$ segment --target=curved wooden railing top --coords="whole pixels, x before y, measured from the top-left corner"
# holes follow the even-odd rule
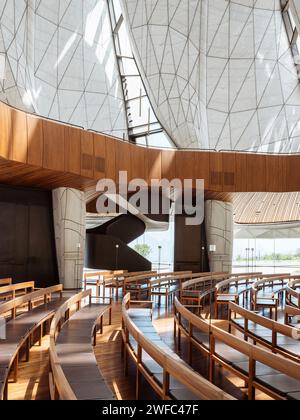
[[[9,299],[15,299],[16,295],[16,292],[23,291],[24,291],[24,294],[34,291],[35,287],[35,282],[23,282],[25,283],[14,284],[6,286],[0,287],[0,302],[3,297],[3,294],[6,298],[8,296]]]
[[[62,320],[65,320],[65,316],[76,304],[78,310],[81,303],[84,299],[89,299],[89,302],[91,302],[92,295],[92,291],[89,289],[78,294],[72,297],[60,307],[60,308],[56,313],[52,321],[50,331],[50,342],[49,351],[52,373],[55,381],[55,385],[62,400],[77,400],[75,394],[66,378],[60,363],[55,344],[57,335],[58,329],[60,329]]]
[[[263,392],[267,391],[265,387],[261,388],[261,384],[256,380],[256,369],[255,367],[257,362],[261,363],[277,371],[300,381],[300,364],[283,356],[275,354],[264,348],[257,346],[221,329],[215,325],[204,320],[191,312],[175,298],[175,321],[180,331],[185,333],[190,340],[192,344],[198,346],[197,339],[190,335],[194,328],[210,336],[210,343],[209,348],[205,350],[210,357],[210,378],[212,381],[215,363],[222,363],[230,369],[230,360],[227,365],[224,360],[220,359],[216,351],[216,342],[218,341],[226,345],[249,358],[249,378],[247,378],[248,386],[249,399],[253,399],[253,388],[263,389]],[[181,323],[184,318],[188,323],[188,328]],[[286,326],[278,327],[282,331],[287,331]],[[235,309],[240,310],[240,306]],[[235,306],[230,306],[234,308]]]
[[[52,295],[58,293],[62,298],[63,289],[63,285],[57,285],[51,287],[39,290],[28,294],[23,296],[18,297],[10,301],[4,303],[0,305],[0,315],[3,315],[7,313],[11,312],[11,316],[14,320],[16,317],[17,308],[22,306],[28,304],[29,311],[32,307],[33,302],[38,301],[43,299],[46,304],[50,298],[51,299]]]
[[[178,360],[171,357],[167,353],[157,346],[150,339],[146,338],[132,320],[128,314],[128,310],[130,305],[130,294],[127,294],[123,300],[122,311],[123,321],[126,335],[132,336],[137,343],[139,348],[150,356],[157,363],[164,369],[164,376],[173,377],[201,399],[206,400],[233,400],[235,399],[215,386],[198,374],[191,368],[189,368]]]

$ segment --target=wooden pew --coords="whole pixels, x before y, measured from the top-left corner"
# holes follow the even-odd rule
[[[183,334],[189,342],[189,363],[192,363],[193,348],[196,348],[207,356],[209,360],[209,378],[212,383],[215,375],[215,366],[219,365],[244,381],[247,386],[249,400],[255,400],[255,393],[257,389],[265,393],[275,399],[279,399],[283,400],[300,398],[300,364],[283,356],[273,353],[269,350],[253,344],[227,332],[219,327],[213,322],[208,322],[200,317],[192,313],[186,308],[175,297],[174,332],[179,351],[181,347],[181,338]]]
[[[128,374],[128,362],[130,357],[136,366],[137,377],[136,382],[136,398],[139,399],[141,395],[141,376],[143,376],[159,397],[163,400],[235,400],[230,396],[209,382],[197,373],[190,367],[174,352],[163,342],[153,327],[151,319],[151,312],[152,302],[143,302],[130,301],[130,296],[128,293],[123,300],[122,309],[122,321],[123,351],[125,359],[125,373]]]
[[[298,339],[297,339],[294,328],[283,324],[253,312],[233,303],[230,303],[229,308],[229,330],[231,333],[232,327],[242,332],[246,341],[250,339],[256,344],[257,343],[266,347],[274,353],[280,354],[289,359],[300,362],[300,340],[300,329]],[[232,314],[236,315],[233,320]]]
[[[203,275],[185,282],[181,283],[180,292],[180,302],[187,306],[194,309],[201,310],[202,306],[201,300],[205,297],[207,291],[211,291],[218,283],[228,278],[229,274],[227,273],[203,273]]]
[[[244,276],[243,275],[236,277],[237,276],[232,277],[231,275],[223,281],[216,284],[214,293],[215,299],[215,319],[219,319],[219,306],[224,306],[225,304],[228,308],[229,303],[232,302],[238,303],[240,293],[248,290],[249,286],[255,281],[262,276],[262,273],[255,274],[251,273]],[[230,290],[234,287],[234,291]]]
[[[13,370],[14,376],[14,382],[17,382],[18,374],[18,369],[21,350],[25,352],[25,360],[29,361],[31,346],[38,341],[40,345],[49,321],[54,317],[55,312],[65,300],[62,295],[63,291],[62,285],[57,285],[46,289],[42,289],[7,302],[0,305],[0,316],[6,317],[6,338],[0,341],[0,400],[6,400],[8,397],[8,381],[10,372]],[[28,311],[24,313],[24,306],[27,306]],[[18,313],[18,309],[22,309],[21,314]]]
[[[115,274],[104,279],[104,296],[105,294],[105,289],[108,288],[110,289],[110,295],[112,298],[113,290],[117,291],[116,292],[116,301],[120,300],[119,299],[119,291],[121,288],[124,296],[124,283],[127,279],[146,275],[147,276],[151,274],[155,275],[158,273],[155,271],[143,271],[141,272],[123,273]]]
[[[265,277],[254,283],[253,283],[251,291],[251,309],[255,311],[262,309],[269,309],[270,317],[272,320],[273,316],[273,310],[275,313],[275,319],[277,322],[278,316],[279,295],[285,290],[290,275],[279,275],[277,276],[269,277]],[[270,288],[270,286],[273,290],[275,286],[277,289],[273,291],[270,296],[258,296],[261,291],[265,292],[266,288]]]
[[[26,282],[22,283],[0,287],[0,303],[7,300],[14,299],[18,296],[33,292],[35,288],[35,282]]]
[[[299,309],[300,309],[300,276],[292,277],[286,288],[286,303],[290,306],[294,306]]]
[[[49,381],[52,400],[112,400],[116,398],[105,382],[98,367],[93,348],[96,344],[96,339],[98,330],[103,334],[103,320],[105,315],[109,313],[109,325],[111,321],[112,300],[109,298],[92,298],[92,290],[87,290],[72,297],[59,308],[54,317],[51,325],[50,336],[50,346],[49,350],[51,370],[49,376]],[[98,302],[93,304],[93,299]]]
[[[121,271],[109,272],[95,272],[85,272],[84,274],[84,278],[83,282],[84,286],[84,290],[87,290],[87,287],[90,286],[96,287],[96,297],[100,297],[101,293],[101,286],[105,287],[104,286],[105,280],[112,277],[114,275],[127,273],[127,271],[119,270]]]

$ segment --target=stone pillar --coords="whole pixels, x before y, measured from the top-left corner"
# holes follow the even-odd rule
[[[210,269],[214,272],[232,272],[233,240],[233,205],[230,203],[226,203],[219,201],[206,201],[205,206],[205,218],[207,242],[208,249],[210,245],[216,245],[216,252],[210,252]]]
[[[60,188],[53,191],[53,207],[56,247],[60,280],[61,284],[63,284],[65,289],[73,290],[74,289],[81,289],[81,283],[83,274],[86,231],[86,206],[84,193],[77,190],[66,188]]]

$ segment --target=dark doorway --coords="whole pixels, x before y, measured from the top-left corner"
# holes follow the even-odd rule
[[[203,272],[209,272],[209,265],[205,227],[205,223],[198,226],[186,226],[186,216],[180,215],[175,216],[175,242],[174,265],[174,271],[193,271],[194,273]]]
[[[52,196],[51,192],[25,188],[0,186],[0,278],[12,277],[14,283],[29,281],[35,281],[37,287],[47,287],[58,283],[58,274],[54,232],[52,204]]]

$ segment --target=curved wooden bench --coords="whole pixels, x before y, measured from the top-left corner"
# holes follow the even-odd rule
[[[137,298],[137,300],[141,300],[144,293],[146,293],[148,298],[150,298],[150,295],[157,296],[166,296],[171,294],[171,287],[173,288],[172,293],[173,294],[180,289],[183,282],[194,279],[211,275],[211,273],[193,273],[189,271],[185,272],[163,273],[150,277],[145,277],[145,276],[127,279],[125,283],[125,292],[128,293]]]
[[[161,399],[166,400],[174,399],[183,400],[233,400],[233,398],[210,383],[192,369],[174,352],[163,342],[152,325],[151,310],[152,302],[142,302],[130,301],[130,296],[128,293],[123,300],[122,310],[123,326],[122,332],[124,345],[126,373],[128,369],[128,357],[130,356],[137,368],[137,400],[140,396],[141,375],[145,376],[144,377]],[[133,308],[130,306],[137,304],[143,307]],[[150,310],[144,307],[150,304]]]
[[[33,292],[35,288],[35,282],[26,282],[22,283],[11,285],[0,287],[0,303],[1,305],[1,301],[5,300],[15,299],[17,296],[22,295]]]
[[[204,273],[209,275],[207,275],[189,280],[181,284],[180,291],[180,302],[187,306],[191,308],[197,309],[200,311],[202,307],[202,300],[206,294],[208,290],[210,291],[220,282],[228,278],[229,274],[227,273]]]
[[[279,295],[285,290],[287,283],[290,278],[290,275],[278,275],[280,276],[269,277],[265,277],[254,283],[253,283],[251,291],[251,309],[255,311],[262,309],[269,309],[270,313],[270,318],[273,319],[273,311],[275,311],[275,319],[277,322],[278,316]],[[266,293],[266,288],[270,289],[270,286],[272,290],[269,291],[269,293]],[[263,296],[259,296],[259,292],[263,291]]]
[[[189,361],[191,364],[192,358],[192,348],[195,347],[206,355],[209,359],[210,364],[209,371],[210,382],[213,382],[216,364],[220,365],[240,378],[247,384],[249,401],[255,399],[255,390],[258,389],[276,399],[296,399],[300,389],[300,364],[280,355],[274,354],[266,349],[249,343],[217,327],[216,325],[209,323],[192,313],[186,308],[175,298],[175,336],[180,349],[181,336],[183,333],[188,340],[190,348],[189,353]]]
[[[100,298],[101,290],[101,286],[104,286],[104,282],[106,278],[111,278],[112,275],[116,274],[120,274],[127,273],[127,271],[119,270],[121,271],[109,272],[85,272],[84,274],[83,285],[83,289],[86,290],[88,286],[96,287],[96,296]]]
[[[237,276],[231,275],[230,277],[216,285],[214,293],[215,299],[215,319],[219,319],[219,306],[226,305],[227,309],[230,302],[238,303],[240,295],[243,295],[245,301],[245,294],[250,290],[250,286],[259,279],[266,278],[262,273],[248,273],[250,274]]]
[[[294,306],[288,305],[286,302],[285,309],[285,323],[286,325],[290,325],[296,328],[299,328],[300,316],[300,309]],[[290,319],[295,319],[295,322],[290,323]]]
[[[296,308],[300,309],[300,275],[298,278],[298,276],[293,278],[293,280],[289,282],[286,288],[286,303],[291,306],[295,306]]]
[[[152,275],[160,275],[155,271],[144,271],[142,272],[123,273],[118,274],[108,277],[104,280],[104,290],[109,287],[111,296],[112,296],[113,290],[117,291],[116,292],[116,299],[118,302],[119,296],[119,290],[121,289],[124,295],[125,283],[126,279],[137,277],[147,276]],[[105,295],[105,290],[104,293]]]
[[[62,293],[63,289],[62,285],[58,285],[31,293],[0,305],[0,316],[11,315],[6,324],[6,338],[0,341],[0,400],[7,399],[8,395],[8,381],[9,375],[12,369],[14,370],[14,380],[16,383],[19,361],[19,355],[21,350],[25,349],[26,361],[29,360],[30,349],[33,343],[37,341],[41,344],[45,324],[52,319],[56,311],[61,305],[63,301]],[[24,305],[27,305],[28,311],[19,315],[17,312],[19,308],[24,310]],[[37,330],[39,333],[38,338],[34,337]],[[58,293],[58,298],[52,298]]]
[[[98,367],[93,348],[96,344],[96,337],[97,331],[103,332],[103,318],[109,311],[109,322],[111,325],[111,304],[112,302],[110,298],[101,298],[100,300],[108,304],[100,304],[92,303],[91,289],[74,296],[62,305],[56,313],[51,324],[50,337],[50,348],[49,348],[51,372],[49,376],[51,394],[52,400],[113,400],[115,397],[107,385],[102,376]],[[74,307],[76,308],[75,313],[70,318],[70,314]],[[98,302],[100,298],[95,298]]]
[[[295,329],[290,326],[288,326],[262,316],[233,303],[230,303],[229,308],[229,316],[230,326],[229,331],[233,327],[242,332],[245,340],[252,339],[254,343],[258,343],[270,349],[273,353],[277,353],[296,361],[300,362],[300,330],[299,333],[299,341],[295,336]],[[233,312],[235,315],[234,319],[232,319]],[[235,318],[238,314],[238,319]]]
[[[150,290],[150,286],[151,281],[159,280],[163,278],[170,278],[179,275],[179,273],[172,272],[170,273],[164,273],[150,272],[145,274],[131,277],[125,278],[123,284],[123,296],[129,293],[133,296],[135,296],[137,300],[141,300],[143,294],[147,294],[147,298],[149,298]],[[187,272],[190,273],[192,272]]]

